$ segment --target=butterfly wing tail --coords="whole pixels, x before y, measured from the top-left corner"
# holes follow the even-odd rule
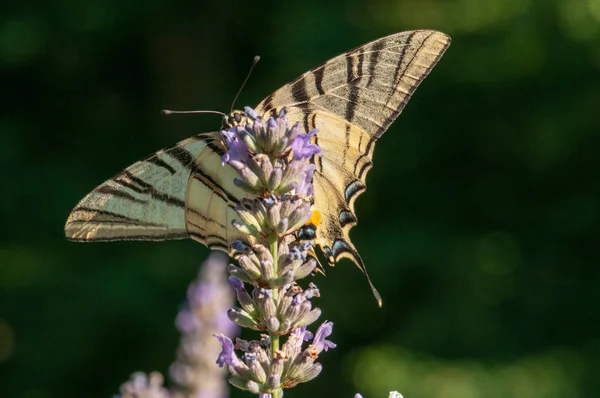
[[[372,292],[379,306],[382,307],[382,298],[372,282],[366,269],[366,267],[362,259],[356,249],[352,244],[342,239],[336,239],[331,248],[321,245],[321,247],[326,255],[329,265],[333,266],[341,260],[341,259],[346,258],[355,263],[365,276],[372,290]]]

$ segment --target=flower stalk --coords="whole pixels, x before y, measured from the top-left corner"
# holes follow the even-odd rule
[[[224,148],[223,163],[227,163],[238,172],[233,183],[249,194],[235,207],[238,218],[231,223],[247,238],[232,243],[231,247],[239,263],[228,266],[230,284],[235,289],[239,307],[230,309],[227,314],[234,323],[263,333],[260,339],[247,341],[239,339],[234,342],[223,334],[215,334],[223,349],[216,362],[220,367],[227,365],[231,385],[264,397],[281,398],[284,390],[315,378],[323,368],[316,361],[320,353],[334,347],[334,343],[326,339],[332,332],[332,322],[324,322],[313,334],[306,329],[321,315],[320,309],[313,307],[310,299],[321,296],[318,288],[311,283],[303,289],[299,282],[315,270],[317,263],[310,253],[314,242],[298,238],[298,231],[311,219],[314,190],[312,180],[315,169],[312,157],[321,155],[319,147],[311,142],[317,131],[304,132],[299,122],[289,127],[285,109],[275,116],[265,121],[251,108],[245,108],[245,117],[221,132],[221,140]],[[303,343],[313,341],[303,350]],[[236,354],[236,350],[243,352],[241,358]],[[253,291],[245,290],[247,284]]]
[[[269,238],[269,244],[271,255],[273,259],[273,270],[274,274],[277,274],[278,268],[278,238],[276,234],[272,234]],[[269,336],[271,343],[271,354],[272,358],[275,358],[279,349],[279,335],[271,332]],[[273,297],[274,301],[278,303],[280,298],[278,296],[279,290],[274,288],[273,293]],[[277,389],[273,394],[273,398],[281,398],[281,389]]]

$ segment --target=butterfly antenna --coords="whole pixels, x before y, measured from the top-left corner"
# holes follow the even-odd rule
[[[218,111],[206,110],[201,110],[181,111],[180,111],[164,109],[161,111],[163,115],[180,114],[200,114],[204,113],[209,114],[218,114],[224,117],[228,116],[227,115],[223,113]]]
[[[248,73],[246,77],[236,95],[231,105],[230,114],[232,111],[236,101],[247,82],[255,66],[260,60],[260,56],[256,55],[253,60],[252,64]]]

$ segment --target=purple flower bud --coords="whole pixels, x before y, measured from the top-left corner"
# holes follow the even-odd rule
[[[250,366],[255,362],[257,361],[257,355],[254,353],[252,353],[246,352],[243,356],[242,358],[245,363],[249,366]]]
[[[275,195],[271,195],[266,198],[264,198],[263,197],[262,202],[267,209],[271,208],[272,207],[276,204],[278,203],[277,197]]]
[[[300,306],[303,303],[304,299],[302,295],[301,294],[297,294],[294,298],[292,302],[292,305],[296,306]]]
[[[233,289],[234,289],[239,293],[245,291],[244,285],[242,281],[239,279],[233,276],[229,276],[228,279],[229,283]]]
[[[250,119],[255,120],[259,118],[259,116],[257,112],[252,108],[248,106],[244,106],[244,111],[246,114]]]
[[[245,254],[249,254],[250,252],[250,248],[246,244],[241,241],[237,240],[236,240],[232,242],[231,243],[231,248],[241,253]]]
[[[311,287],[304,292],[303,294],[305,299],[310,299],[314,297],[320,297],[320,294],[319,289],[314,286],[315,287]]]
[[[298,247],[294,247],[290,249],[290,251],[289,255],[292,261],[299,260],[304,260],[302,253]]]

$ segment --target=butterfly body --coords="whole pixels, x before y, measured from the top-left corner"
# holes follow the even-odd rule
[[[366,274],[365,266],[349,237],[349,231],[358,221],[353,207],[357,197],[366,190],[366,176],[372,165],[372,156],[376,142],[400,113],[419,84],[436,64],[450,43],[450,38],[441,32],[421,30],[399,33],[379,39],[331,59],[287,84],[260,102],[255,111],[265,119],[279,113],[285,106],[290,124],[299,122],[305,131],[318,130],[313,142],[319,145],[322,156],[314,156],[313,161],[316,167],[313,182],[315,192],[314,203],[320,217],[315,239],[332,266],[342,258],[349,258]],[[223,149],[217,132],[192,137],[136,163],[98,187],[84,198],[74,209],[68,219],[65,228],[67,238],[76,241],[149,240],[177,239],[190,237],[212,248],[227,251],[231,241],[242,237],[230,223],[235,217],[234,206],[248,194],[233,183],[236,172],[229,164],[222,164]],[[249,117],[242,111],[234,111],[223,120],[226,126],[245,124]]]

